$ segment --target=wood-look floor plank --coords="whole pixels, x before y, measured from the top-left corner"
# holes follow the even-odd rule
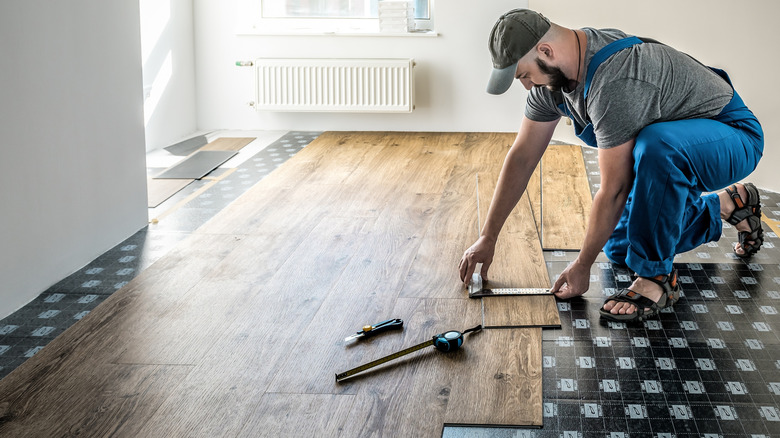
[[[325,132],[299,153],[304,153],[303,159],[311,160],[317,163],[316,171],[309,174],[305,179],[301,179],[299,183],[307,185],[317,184],[328,185],[344,183],[347,178],[360,167],[368,165],[367,162],[389,142],[392,141],[392,135],[384,132],[368,132],[364,133],[352,132]]]
[[[484,327],[494,327],[498,328],[515,327],[560,327],[560,317],[554,297],[541,295],[533,295],[529,296],[497,296],[483,298],[484,314]]]
[[[199,150],[216,151],[238,151],[256,139],[255,137],[221,137],[201,147]]]
[[[242,437],[339,437],[345,425],[346,418],[354,402],[354,395],[304,394],[266,394],[250,419],[237,436]]]
[[[545,288],[551,286],[535,222],[527,193],[522,197],[506,221],[497,242],[494,258],[487,275],[487,287],[501,288],[506,287],[522,287]],[[485,218],[494,192],[498,174],[485,172],[480,174],[479,185],[481,218]]]
[[[223,241],[232,241],[231,236],[192,236],[181,243],[166,256],[145,270],[122,289],[109,297],[99,306],[15,370],[0,382],[0,404],[7,403],[11,406],[24,402],[24,398],[17,398],[19,394],[49,391],[49,382],[76,376],[84,376],[88,379],[96,365],[114,362],[117,355],[136,341],[143,345],[147,340],[133,337],[136,333],[148,327],[173,307],[221,260],[234,248],[225,248],[205,253],[199,258],[190,258],[191,252],[205,247],[220,246]]]
[[[317,223],[325,217],[338,201],[340,193],[325,186],[314,185],[268,186],[263,180],[247,192],[246,196],[225,208],[197,230],[198,234],[237,234],[242,235],[265,234],[268,229],[272,229],[285,225],[284,229],[298,230],[311,223]]]
[[[433,211],[430,225],[422,239],[419,250],[409,271],[401,296],[406,297],[433,298],[467,298],[467,293],[458,276],[457,266],[464,250],[475,241],[478,235],[476,228],[476,196],[465,196],[449,183]],[[462,179],[452,178],[449,182],[461,185]]]
[[[543,219],[542,238],[542,246],[546,249],[580,250],[583,242],[592,203],[592,199],[581,147],[574,145],[549,145],[542,159],[542,193],[540,189],[539,170],[538,166],[529,182],[528,189],[537,222]],[[540,210],[539,206],[543,199],[544,205]]]
[[[303,333],[292,324],[283,326],[278,322],[268,322],[259,317],[253,321],[247,318],[241,318],[222,335],[223,339],[214,345],[187,377],[183,379],[179,387],[146,422],[138,436],[236,436],[248,422],[257,423],[258,410],[271,378],[278,372],[284,372],[281,366],[289,355],[295,353],[289,349]],[[279,427],[266,422],[265,427]],[[204,420],[204,412],[208,413],[208,418]],[[290,422],[302,420],[291,418]]]
[[[319,393],[342,393],[345,388],[336,386],[333,376],[342,368],[350,364],[365,359],[365,352],[361,347],[353,348],[344,344],[343,339],[366,325],[397,317],[391,312],[410,265],[419,247],[420,237],[430,219],[429,205],[436,199],[436,195],[423,195],[414,193],[401,196],[380,215],[365,236],[361,236],[359,245],[338,281],[334,285],[309,326],[302,332],[316,334],[318,342],[312,343],[302,336],[290,350],[295,352],[283,367],[287,372],[279,374],[268,388],[270,392]]]
[[[363,226],[359,220],[322,220],[316,227],[306,227],[301,236],[278,239],[272,243],[265,240],[248,238],[243,246],[220,263],[173,308],[157,318],[157,322],[130,336],[138,338],[138,342],[131,342],[117,361],[124,363],[196,363],[215,345],[223,341],[230,321],[259,318],[300,330],[308,324],[330,289],[333,282],[340,277],[354,251],[355,241],[353,237]],[[300,243],[292,247],[284,245],[290,240]]]
[[[402,138],[403,144],[399,147],[415,149],[416,154],[406,165],[403,169],[397,170],[403,177],[402,190],[419,193],[440,193],[448,182],[451,170],[457,161],[466,139],[466,133],[415,133],[410,139]]]
[[[44,375],[31,387],[22,387],[6,392],[7,387],[0,391],[0,435],[6,437],[105,436],[144,436],[138,434],[144,423],[176,389],[179,383],[190,371],[189,367],[151,365],[147,366],[100,364],[82,362],[70,365],[73,372],[65,374]]]
[[[194,179],[156,179],[149,176],[147,179],[147,186],[148,208],[154,208],[158,206],[163,202],[181,190],[194,181]]]
[[[477,345],[483,341],[481,333],[465,335],[464,345],[458,351],[442,353],[431,347],[415,352],[354,377],[342,384],[358,392],[341,437],[411,436],[418,437],[441,437],[442,426],[449,400],[453,397],[454,387],[463,374],[467,380],[470,372],[482,358],[477,353]],[[373,351],[372,359],[426,341],[436,334],[452,330],[462,331],[480,323],[480,306],[477,300],[413,299],[399,299],[393,312],[405,321],[406,325],[403,333],[389,336],[370,345],[355,347]],[[476,388],[463,387],[461,391],[472,391]]]
[[[444,423],[454,425],[521,426],[542,426],[542,341],[541,328],[514,328],[512,329],[488,329],[479,334],[479,339],[469,343],[469,354],[475,356],[475,361],[469,361],[469,373],[455,373],[445,417]]]

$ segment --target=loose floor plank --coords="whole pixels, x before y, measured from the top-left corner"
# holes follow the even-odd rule
[[[555,299],[551,296],[536,295],[532,296],[499,296],[483,298],[484,314],[484,327],[502,328],[515,327],[560,327],[561,322]]]
[[[469,343],[469,353],[478,359],[468,364],[472,371],[464,374],[455,374],[444,423],[455,425],[520,426],[542,426],[542,340],[540,328],[485,329],[479,339]]]
[[[542,247],[546,249],[579,250],[583,242],[592,203],[592,198],[585,168],[581,147],[574,145],[549,145],[542,159],[542,193],[540,189],[538,166],[530,180],[528,189],[537,223],[542,223]],[[539,206],[543,199],[544,205],[540,210]]]
[[[199,150],[216,151],[238,151],[256,139],[255,137],[251,137],[247,138],[243,137],[221,137],[201,147]]]
[[[148,208],[155,208],[163,202],[181,190],[194,181],[194,179],[156,179],[151,177],[147,177]]]

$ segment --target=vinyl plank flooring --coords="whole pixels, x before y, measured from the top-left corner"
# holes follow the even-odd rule
[[[31,385],[22,385],[10,390],[6,384],[0,396],[0,435],[10,437],[35,436],[137,436],[144,423],[176,389],[179,383],[190,371],[190,367],[162,366],[155,365],[145,366],[98,364],[62,358],[64,362],[70,362],[71,369],[82,369],[82,372],[64,374],[58,373],[44,373]],[[13,373],[3,380],[15,381]],[[80,406],[78,410],[68,408],[73,406]]]
[[[159,174],[154,177],[156,179],[166,179],[170,178],[177,179],[199,179],[206,175],[234,156],[237,152],[233,151],[211,150],[200,150]]]
[[[57,428],[96,425],[96,430],[138,436],[210,436],[326,434],[350,436],[391,435],[400,430],[414,436],[438,436],[453,397],[475,397],[482,388],[467,385],[475,363],[482,360],[513,373],[521,365],[494,351],[498,344],[473,348],[484,334],[468,336],[463,350],[445,356],[431,348],[342,384],[335,383],[335,373],[424,340],[441,330],[470,328],[482,321],[482,301],[464,298],[453,263],[476,235],[475,173],[495,175],[513,138],[507,134],[326,133],[254,186],[160,259],[0,383],[0,412],[6,412],[2,427],[13,428],[40,422],[47,414],[28,402],[32,396],[64,404],[51,382],[78,382],[98,397],[70,405]],[[523,269],[545,267],[532,256],[539,244],[527,199],[507,226],[507,243],[500,256],[515,259],[495,267],[500,280],[520,287],[542,282]],[[346,345],[342,340],[364,325],[395,317],[405,319],[405,331],[384,334],[365,342]],[[149,398],[136,404],[126,395],[105,399],[99,389],[143,387],[149,381]],[[94,403],[105,403],[118,413],[94,419]],[[14,413],[30,411],[31,422],[16,422]],[[155,381],[131,376],[128,370],[154,375]],[[436,290],[437,282],[452,284],[453,290]],[[526,342],[521,335],[497,341]],[[288,421],[276,424],[286,410]],[[94,371],[106,377],[90,380]],[[519,379],[511,384],[526,391]],[[111,423],[127,429],[104,428]],[[490,389],[503,398],[500,387]],[[476,421],[504,422],[501,418]]]
[[[278,229],[282,226],[288,232],[298,232],[308,226],[312,228],[332,210],[336,210],[341,193],[331,187],[316,185],[287,186],[282,188],[266,185],[264,180],[251,189],[236,202],[228,206],[197,230],[195,234],[220,234],[265,235],[269,229]]]
[[[194,181],[194,179],[155,179],[147,176],[147,184],[148,206],[150,208],[155,208],[163,202],[181,190]]]
[[[256,139],[255,137],[221,137],[201,147],[199,150],[212,151],[238,151]]]
[[[345,345],[343,339],[365,325],[396,317],[391,312],[409,267],[419,247],[419,232],[425,229],[430,219],[428,207],[435,199],[434,195],[406,194],[386,209],[360,239],[360,243],[351,260],[314,317],[310,325],[305,329],[305,333],[316,333],[320,341],[313,344],[302,337],[290,350],[295,352],[283,367],[288,372],[278,375],[269,388],[269,392],[324,393],[342,393],[343,389],[334,385],[334,375],[341,368],[364,358],[362,348],[350,348],[353,344]]]
[[[265,389],[275,373],[284,371],[281,366],[289,353],[287,346],[292,345],[301,334],[293,325],[281,327],[278,322],[268,322],[258,319],[252,321],[242,317],[223,334],[223,339],[212,348],[182,381],[175,393],[170,396],[148,420],[137,436],[236,436],[248,422],[261,422],[258,418],[267,418],[257,410],[265,396]],[[263,425],[268,428],[290,427],[297,422],[309,420],[301,418],[293,418],[283,425],[268,423]],[[298,436],[292,434],[258,436]],[[307,424],[299,424],[305,428]]]
[[[117,356],[127,349],[134,348],[143,349],[150,340],[137,337],[139,333],[151,326],[177,306],[211,269],[229,254],[234,248],[223,244],[234,241],[230,236],[194,236],[182,242],[166,256],[148,268],[119,291],[114,293],[77,323],[71,327],[0,382],[0,394],[12,391],[19,385],[26,384],[34,391],[45,391],[43,375],[56,379],[72,375],[89,374],[91,370],[85,363],[115,363]],[[215,249],[196,258],[191,258],[192,251],[207,247],[221,247],[219,250]],[[16,372],[19,378],[10,379]],[[25,384],[25,375],[29,380]]]
[[[389,142],[392,141],[392,134],[381,132],[325,132],[316,139],[308,146],[298,153],[302,159],[308,160],[317,164],[317,171],[309,174],[300,182],[307,185],[318,184],[328,185],[344,183],[346,179],[360,167],[364,165]]]
[[[410,269],[403,289],[401,293],[401,297],[436,298],[467,298],[467,293],[458,276],[457,267],[464,250],[476,240],[478,235],[477,230],[476,198],[474,194],[468,195],[469,187],[474,191],[474,180],[469,182],[468,173],[454,172],[456,176],[449,180],[438,203],[433,209],[431,222],[420,244],[420,248]]]
[[[544,258],[530,204],[529,197],[526,192],[506,220],[496,245],[495,256],[487,274],[486,287],[500,288],[505,287],[525,287],[544,288],[549,287],[550,283]],[[479,185],[481,218],[485,218],[494,192],[498,173],[480,173]]]
[[[479,339],[469,343],[469,353],[474,355],[479,360],[469,361],[469,373],[454,373],[455,379],[452,385],[444,423],[454,425],[519,426],[542,426],[542,345],[541,328],[488,329],[479,334]]]
[[[197,363],[213,346],[222,343],[229,325],[226,321],[258,318],[299,330],[305,328],[326,296],[333,282],[340,277],[354,250],[355,240],[346,236],[354,236],[363,225],[358,221],[342,220],[325,220],[312,229],[307,229],[297,238],[277,239],[273,245],[266,239],[248,239],[241,248],[214,268],[177,306],[158,318],[156,322],[137,333],[138,341],[129,344],[138,348],[128,348],[117,361],[124,363]],[[286,246],[291,240],[306,244]]]
[[[555,299],[550,296],[535,295],[531,296],[497,296],[483,298],[484,314],[484,327],[496,327],[500,328],[513,327],[560,327],[561,322]]]
[[[528,193],[531,197],[531,203],[534,208],[534,214],[538,223],[543,219],[542,234],[542,247],[546,249],[577,250],[581,248],[587,226],[592,200],[581,147],[574,145],[549,145],[542,159],[542,182],[543,192],[540,200],[539,166],[529,181]],[[542,199],[544,203],[543,208],[538,208]]]
[[[420,437],[437,437],[441,435],[442,425],[449,402],[454,396],[454,387],[460,378],[470,379],[470,370],[482,359],[477,353],[477,345],[484,340],[481,333],[465,335],[464,345],[454,352],[442,353],[431,347],[418,351],[353,377],[343,383],[358,392],[341,437],[411,436]],[[413,299],[399,299],[393,312],[407,322],[404,332],[391,341],[402,338],[402,342],[375,342],[371,345],[359,346],[376,351],[370,356],[372,360],[395,351],[429,340],[433,335],[451,330],[463,331],[480,323],[479,303],[475,300]],[[464,387],[462,391],[473,391]]]
[[[354,402],[354,396],[348,395],[308,394],[266,394],[246,425],[237,436],[242,437],[333,437],[340,436],[345,425],[346,417]],[[328,415],[321,415],[324,411]]]
[[[457,160],[466,140],[466,133],[418,133],[409,135],[410,139],[403,138],[401,148],[413,148],[416,154],[399,173],[403,176],[402,189],[410,192],[429,193],[440,193],[448,182],[451,169],[457,164]]]

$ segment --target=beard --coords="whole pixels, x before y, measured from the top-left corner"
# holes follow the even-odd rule
[[[555,66],[551,66],[547,64],[539,58],[536,58],[536,62],[541,72],[545,74],[549,77],[549,83],[542,86],[545,86],[553,92],[564,91],[569,92],[576,88],[577,83],[575,80],[571,80],[567,78],[559,67]]]

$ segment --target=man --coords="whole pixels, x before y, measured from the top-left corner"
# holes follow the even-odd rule
[[[736,184],[754,170],[763,152],[763,133],[759,123],[734,90],[725,72],[708,68],[687,55],[656,41],[631,37],[616,29],[569,29],[555,24],[533,10],[515,9],[500,17],[490,35],[489,47],[494,66],[487,92],[501,95],[517,78],[530,93],[518,135],[504,162],[483,229],[478,240],[463,254],[459,267],[460,279],[468,284],[479,262],[483,278],[487,278],[499,231],[526,188],[528,180],[546,148],[561,115],[572,118],[576,134],[588,145],[598,147],[601,184],[593,200],[588,229],[579,255],[556,280],[551,291],[562,300],[582,295],[589,288],[590,267],[602,249],[612,262],[630,268],[637,276],[632,285],[607,299],[600,312],[603,318],[624,321],[641,320],[654,315],[680,298],[673,256],[720,238],[723,218],[736,226],[740,240],[733,249],[738,257],[747,258],[758,252],[763,241],[759,195],[753,184]]]

